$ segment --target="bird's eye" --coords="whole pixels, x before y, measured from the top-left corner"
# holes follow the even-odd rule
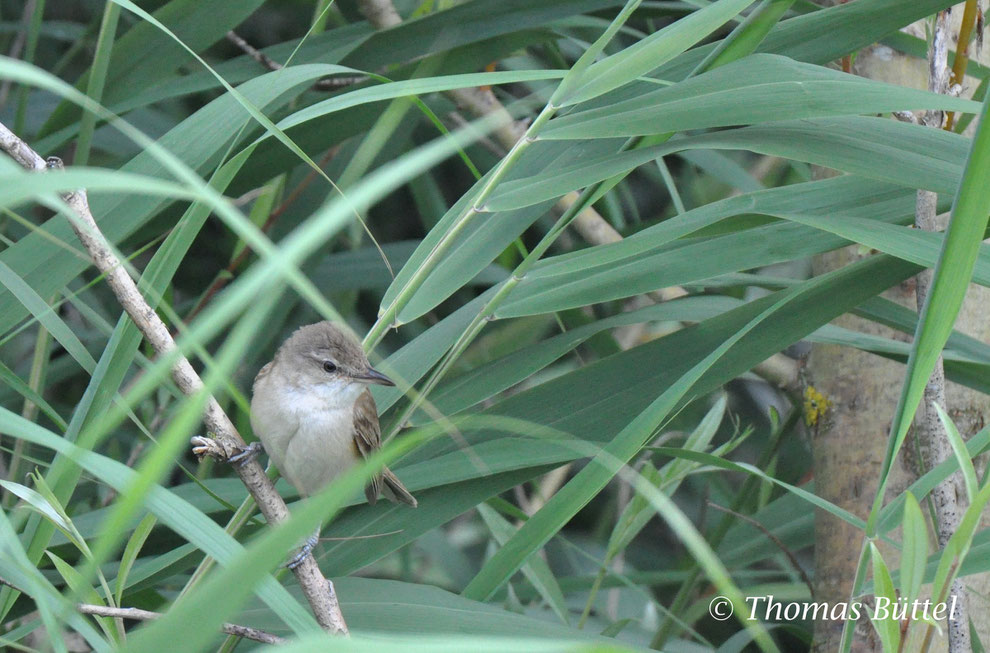
[[[325,361],[323,364],[323,368],[325,372],[329,373],[333,373],[337,371],[337,365],[330,361]]]

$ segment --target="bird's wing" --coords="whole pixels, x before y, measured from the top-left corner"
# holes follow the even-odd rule
[[[365,390],[355,402],[354,413],[354,442],[360,454],[365,458],[381,448],[381,438],[380,427],[376,405],[370,391]],[[392,472],[387,467],[383,467],[382,472],[374,477],[369,485],[364,490],[370,504],[375,504],[379,495],[384,491],[384,496],[393,502],[402,502],[416,508],[417,501]]]
[[[254,384],[256,384],[263,379],[268,376],[275,361],[271,361],[262,367],[257,374],[254,380]]]
[[[354,433],[354,441],[357,449],[363,458],[367,458],[381,447],[381,438],[380,427],[376,404],[370,392],[366,389],[355,402],[353,415]],[[375,504],[382,490],[383,478],[382,473],[374,476],[364,492],[370,504]]]

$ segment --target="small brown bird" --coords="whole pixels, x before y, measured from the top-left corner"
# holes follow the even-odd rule
[[[280,347],[273,360],[260,370],[254,381],[251,414],[252,428],[281,474],[304,496],[315,494],[348,469],[381,447],[381,437],[377,406],[367,386],[371,384],[394,385],[385,375],[372,368],[359,342],[343,327],[328,321],[300,327]],[[384,468],[364,490],[370,504],[375,504],[380,494],[394,502],[403,502],[415,508],[417,501],[389,469]]]

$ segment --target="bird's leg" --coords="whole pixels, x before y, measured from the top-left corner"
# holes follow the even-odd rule
[[[319,542],[319,530],[318,530],[307,538],[303,545],[299,549],[292,558],[287,561],[284,566],[291,570],[295,569],[312,551]]]
[[[263,448],[260,442],[256,441],[241,449],[235,454],[229,457],[227,461],[229,464],[241,466],[254,459]]]

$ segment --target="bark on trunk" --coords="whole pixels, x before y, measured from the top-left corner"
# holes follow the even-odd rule
[[[903,382],[904,366],[861,351],[823,344],[812,348],[807,367],[807,380],[833,404],[823,423],[814,427],[813,442],[816,490],[819,495],[863,518],[867,514],[876,489],[891,420]],[[816,519],[815,600],[831,603],[848,601],[862,544],[862,532],[819,510]],[[853,72],[862,76],[916,88],[927,88],[928,72],[924,60],[906,58],[880,44],[858,53]],[[988,416],[987,396],[950,382],[945,389],[948,412],[966,439],[982,428]],[[956,324],[956,329],[986,342],[990,334],[990,289],[972,286]],[[965,577],[970,616],[985,644],[990,627],[990,580],[984,575]],[[929,465],[913,439],[908,439],[895,466],[888,497],[893,497]],[[830,652],[837,650],[843,624],[821,621],[815,623],[815,651]],[[867,254],[855,246],[819,257],[814,264],[816,274],[835,269]],[[879,325],[851,316],[844,316],[835,323],[848,328],[903,340],[909,338]],[[864,621],[859,624],[852,651],[880,651],[880,647],[870,624]],[[915,310],[915,283],[908,282],[886,293],[887,298]],[[962,4],[953,10],[950,22],[954,40],[962,13]],[[886,547],[883,552],[889,567],[899,564],[895,552]],[[924,22],[907,28],[912,34],[925,38]],[[964,95],[970,94],[977,84],[970,79],[964,86]],[[945,639],[936,642],[931,650],[946,650]],[[973,53],[975,58],[987,59],[985,53]],[[919,410],[919,420],[925,418],[925,409]]]

